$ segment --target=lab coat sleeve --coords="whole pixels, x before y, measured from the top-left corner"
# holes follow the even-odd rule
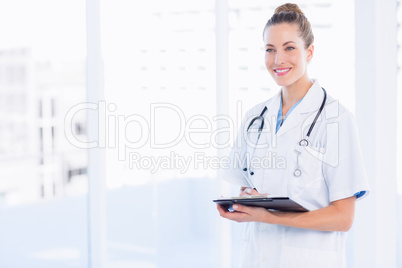
[[[369,191],[369,187],[366,172],[364,166],[358,134],[357,127],[354,117],[349,111],[345,110],[337,119],[331,123],[327,124],[327,142],[326,151],[323,160],[323,173],[328,189],[330,202],[350,197],[359,192],[366,193],[359,196],[358,200],[368,195]]]

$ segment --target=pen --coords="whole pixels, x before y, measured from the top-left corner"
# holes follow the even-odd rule
[[[248,176],[245,175],[245,172],[249,172],[246,170],[245,171],[243,174],[243,175],[250,187],[258,192],[258,191]]]
[[[255,172],[250,172],[247,168],[247,164],[246,166],[243,170],[243,177],[244,177],[251,188],[258,192],[256,188],[252,182],[249,175],[253,175],[254,173]],[[247,152],[246,157],[247,163],[251,163],[250,155]],[[254,147],[252,155],[253,153],[254,155],[255,149]],[[260,135],[260,133],[259,132],[258,139]],[[245,172],[246,173],[247,171],[247,176],[246,176]],[[249,167],[251,166],[250,164]]]

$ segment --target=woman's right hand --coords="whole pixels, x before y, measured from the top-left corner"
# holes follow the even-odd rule
[[[268,194],[261,194],[257,191],[254,189],[250,187],[242,187],[241,189],[240,196],[260,195],[265,196]]]

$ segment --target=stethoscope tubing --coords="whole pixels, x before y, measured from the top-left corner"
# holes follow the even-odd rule
[[[258,134],[255,146],[254,147],[251,156],[247,155],[246,158],[247,156],[246,162],[247,160],[246,167],[242,170],[248,173],[247,180],[251,187],[255,189],[255,188],[252,184],[251,180],[249,176],[254,174],[254,172],[250,170],[251,165],[251,161],[248,159],[251,159],[255,152],[256,146],[257,145],[262,131],[264,127],[264,117],[263,117],[265,113],[268,109],[265,105],[260,115],[253,118],[250,122],[247,128],[247,137],[248,139],[249,130],[256,120],[261,120],[261,123],[258,129]],[[306,138],[304,138],[299,141],[299,145],[305,147],[309,145],[308,139],[316,123],[324,108],[326,102],[327,96],[326,90],[322,87],[324,94],[323,100],[319,109],[307,133]],[[301,171],[298,162],[296,169],[294,173],[294,176],[298,177],[301,175]],[[297,155],[297,163],[298,159],[299,155]],[[247,169],[247,165],[248,163],[248,167]]]
[[[321,105],[318,112],[317,113],[311,125],[307,134],[307,137],[309,137],[319,117],[322,112],[326,102],[327,96],[326,90],[323,87],[322,89],[324,93],[324,97]]]

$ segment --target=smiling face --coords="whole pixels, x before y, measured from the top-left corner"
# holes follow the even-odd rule
[[[282,23],[282,24],[273,25],[267,28],[264,33],[265,52],[265,63],[267,69],[277,84],[286,88],[295,88],[302,87],[310,83],[307,74],[307,63],[313,58],[314,46],[310,45],[311,46],[305,49],[305,43],[298,30],[298,26],[295,24]]]

